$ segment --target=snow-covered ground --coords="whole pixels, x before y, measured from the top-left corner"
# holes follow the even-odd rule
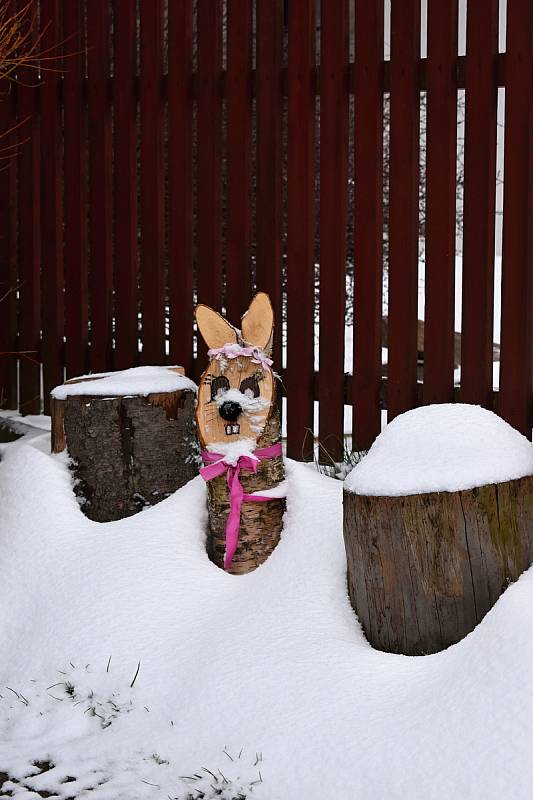
[[[530,799],[533,780],[533,573],[529,571],[510,587],[471,635],[445,652],[426,657],[406,657],[375,652],[366,642],[347,597],[342,525],[342,484],[294,462],[288,462],[288,506],[282,540],[268,561],[250,576],[230,576],[214,566],[205,555],[206,487],[199,477],[155,507],[118,522],[99,524],[85,519],[76,502],[64,455],[50,456],[48,433],[4,445],[0,467],[0,769],[15,780],[10,786],[14,797],[37,798],[32,787],[58,796],[135,800],[139,798],[253,798],[275,800],[451,800]]]

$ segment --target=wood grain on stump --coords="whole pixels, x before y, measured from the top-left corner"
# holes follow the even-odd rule
[[[376,649],[409,655],[415,655],[440,651],[463,638],[480,622],[502,593],[533,562],[533,476],[462,491],[433,493],[395,497],[363,496],[344,491],[344,531],[348,568],[348,585],[351,602],[362,624],[369,641]]]
[[[194,477],[198,471],[195,455],[196,439],[194,416],[195,410],[195,393],[191,391],[175,391],[139,396],[107,397],[92,395],[70,395],[65,400],[51,399],[52,431],[52,451],[58,453],[67,448],[72,462],[72,469],[77,480],[76,491],[83,498],[82,509],[89,518],[103,523],[132,515],[146,506],[158,503]]]

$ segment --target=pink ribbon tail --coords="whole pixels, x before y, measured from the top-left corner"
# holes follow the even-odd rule
[[[200,473],[206,482],[227,472],[226,478],[230,497],[230,507],[226,527],[226,549],[224,565],[226,571],[230,567],[238,545],[242,501],[263,502],[277,498],[256,494],[246,494],[239,479],[240,469],[256,472],[259,461],[283,455],[280,442],[267,448],[258,449],[250,456],[240,456],[235,465],[225,463],[223,455],[207,451],[202,451],[202,459],[205,466],[200,469]]]

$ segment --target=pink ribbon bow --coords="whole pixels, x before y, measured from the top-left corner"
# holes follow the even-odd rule
[[[278,498],[262,495],[245,493],[239,479],[239,472],[243,469],[255,472],[260,461],[282,455],[282,447],[280,442],[269,447],[255,450],[252,457],[243,455],[239,457],[236,464],[227,464],[224,460],[224,455],[207,451],[202,451],[202,459],[205,465],[200,469],[200,473],[206,482],[227,472],[227,483],[230,495],[230,508],[226,526],[226,551],[224,565],[225,570],[229,569],[238,544],[241,508],[243,501],[255,501],[262,502]]]

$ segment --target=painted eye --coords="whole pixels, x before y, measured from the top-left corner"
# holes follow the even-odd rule
[[[240,389],[241,393],[250,398],[255,398],[259,396],[260,392],[257,380],[255,377],[250,377],[243,380],[240,385]]]
[[[223,376],[218,376],[212,380],[211,385],[211,400],[215,400],[219,397],[231,387],[227,378]]]

